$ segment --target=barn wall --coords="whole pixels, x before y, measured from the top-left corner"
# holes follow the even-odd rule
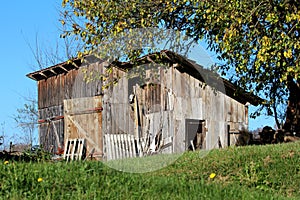
[[[226,147],[228,143],[227,125],[230,129],[239,130],[247,126],[248,114],[244,105],[220,92],[216,91],[209,86],[204,87],[202,82],[190,75],[181,72],[174,68],[170,68],[167,70],[161,69],[156,81],[160,84],[159,89],[160,91],[149,96],[146,88],[139,85],[136,93],[139,103],[139,113],[142,138],[148,136],[153,137],[161,130],[164,139],[173,138],[173,146],[166,151],[169,152],[183,152],[186,148],[186,119],[197,120],[204,120],[206,128],[206,148],[209,149],[222,147]],[[110,88],[104,95],[104,108],[103,115],[105,119],[103,122],[103,129],[106,134],[129,134],[134,135],[135,129],[134,106],[128,102],[129,95],[128,91],[132,91],[132,84],[128,83],[128,79],[122,71],[115,69],[114,78],[120,79],[117,84]],[[153,102],[160,102],[154,105]]]
[[[115,68],[114,67],[112,79],[118,79],[117,83],[105,90],[103,98],[103,134],[119,135],[123,135],[125,134],[133,136],[137,135],[137,126],[139,129],[140,138],[149,144],[154,141],[156,135],[161,134],[162,138],[165,142],[169,141],[174,135],[174,123],[173,118],[174,100],[169,96],[165,86],[167,83],[171,85],[173,84],[162,69],[158,71],[159,77],[158,75],[156,82],[162,83],[158,85],[148,85],[146,79],[139,77],[128,79],[128,76],[122,71]],[[134,102],[129,102],[129,96],[135,94],[138,104],[138,111],[137,113],[139,121],[138,125],[135,111],[136,109]],[[169,153],[173,153],[173,145],[163,151]]]
[[[229,97],[223,93],[215,90],[211,87],[207,85],[203,88],[203,83],[197,79],[185,73],[182,73],[173,68],[169,70],[167,77],[172,77],[167,80],[173,84],[167,86],[172,88],[174,99],[174,119],[175,129],[174,134],[175,144],[174,148],[175,152],[182,152],[185,148],[185,133],[186,129],[185,124],[185,119],[205,120],[206,131],[206,148],[209,149],[222,147],[226,147],[228,144],[227,125],[230,125],[230,129],[234,129],[235,132],[244,128],[248,129],[248,108],[243,104]],[[232,141],[231,145],[235,143]]]
[[[56,119],[58,120],[54,120],[45,122],[39,124],[39,143],[48,151],[54,152],[57,150],[58,146],[63,146],[63,144],[64,138],[62,133],[64,132],[64,124],[63,119]],[[52,106],[47,108],[39,109],[39,116],[40,120],[42,119],[46,119],[55,116],[63,116],[63,108],[62,104],[57,106]],[[57,137],[59,138],[59,141],[57,141]],[[59,134],[56,136],[55,133]]]
[[[232,145],[236,144],[238,135],[236,135],[239,131],[244,129],[247,130],[248,130],[248,106],[242,104],[231,98],[227,97],[228,98],[227,103],[227,115],[226,122],[227,120],[227,125],[229,125],[229,130],[227,130],[227,131],[229,135],[228,140],[226,140],[226,143]]]
[[[172,139],[173,143],[171,147],[164,150],[164,152],[183,152],[186,148],[186,119],[197,120],[204,120],[206,131],[206,140],[205,145],[207,149],[224,147],[228,144],[227,126],[229,125],[231,130],[240,130],[243,126],[247,128],[248,114],[244,105],[220,92],[216,92],[209,86],[203,87],[203,83],[192,76],[181,72],[173,67],[166,69],[160,69],[159,74],[155,81],[159,83],[158,88],[139,85],[136,89],[136,94],[138,101],[141,137],[145,137],[149,135],[153,140],[156,134],[160,132],[164,141],[168,141]],[[111,134],[127,134],[132,135],[136,134],[136,123],[134,109],[134,105],[129,102],[129,97],[133,90],[133,80],[129,80],[124,71],[114,68],[113,72],[107,81],[99,81],[99,75],[103,73],[103,64],[94,64],[88,68],[83,67],[78,70],[72,70],[65,74],[39,81],[38,85],[39,97],[39,105],[40,120],[63,115],[64,108],[63,104],[63,100],[77,98],[90,97],[102,95],[102,132],[104,135]],[[41,144],[45,144],[49,149],[52,144],[57,149],[54,124],[58,132],[61,145],[64,140],[64,119],[59,119],[50,124],[48,123],[41,123],[39,127],[40,137]],[[81,69],[87,69],[86,74],[96,80],[88,83],[84,80],[85,74]],[[102,86],[112,81],[117,81],[112,85],[107,85],[107,89],[103,90]],[[107,151],[104,143],[103,153]]]
[[[85,66],[82,67],[78,70],[74,69],[65,74],[60,74],[60,75],[51,77],[45,80],[38,81],[38,98],[39,120],[40,121],[39,128],[40,144],[44,146],[46,150],[51,150],[56,153],[58,145],[55,131],[56,129],[59,139],[59,143],[63,148],[64,140],[64,119],[54,119],[64,115],[64,109],[63,100],[68,99],[97,96],[102,94],[102,84],[98,75],[102,73],[103,69],[104,63],[94,63],[91,67]],[[89,76],[94,78],[94,81],[88,82],[84,80],[85,75]],[[53,119],[51,122],[43,122],[43,120],[49,119]],[[87,68],[86,72],[83,71]]]
[[[215,93],[215,92],[210,86],[204,88],[203,95],[204,93],[203,99],[205,99],[205,103],[203,103],[203,107],[204,117],[207,122],[207,145],[208,149],[223,147],[228,146],[230,137],[228,138],[228,132],[237,132],[243,129],[248,129],[248,107],[241,103],[227,96],[223,93],[219,92]],[[229,145],[234,145],[236,141],[231,141]],[[227,129],[229,124],[230,130]]]

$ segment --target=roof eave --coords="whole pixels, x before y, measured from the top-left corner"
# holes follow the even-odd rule
[[[43,69],[27,74],[26,76],[36,81],[38,81],[62,74],[66,73],[74,69],[78,69],[80,66],[82,62],[81,59],[73,59],[75,60],[68,61]]]

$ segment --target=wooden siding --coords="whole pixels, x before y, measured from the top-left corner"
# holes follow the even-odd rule
[[[70,71],[66,74],[62,74],[55,76],[49,78],[38,82],[38,109],[48,108],[54,106],[63,105],[63,100],[68,99],[86,97],[91,97],[100,95],[103,93],[102,88],[102,83],[95,75],[95,79],[89,82],[85,81],[84,78],[85,74],[90,75],[93,71],[94,75],[97,73],[99,74],[103,72],[103,66],[105,63],[101,64],[95,63],[92,67],[86,66],[79,69],[74,69]],[[85,73],[85,68],[87,70]]]
[[[64,142],[64,119],[56,120],[52,118],[64,116],[64,100],[86,97],[92,97],[97,96],[102,94],[102,83],[96,76],[103,72],[103,66],[106,66],[106,63],[95,63],[92,67],[88,66],[83,66],[79,69],[74,69],[69,71],[65,74],[60,74],[56,76],[53,76],[47,79],[38,81],[38,99],[39,121],[44,121],[39,124],[39,133],[40,143],[48,150],[52,150],[53,152],[57,152],[58,146],[57,140],[55,136],[55,132],[54,125],[58,132],[59,136],[59,142],[63,148]],[[93,72],[96,78],[92,81],[88,82],[84,80],[85,74],[89,75]],[[53,121],[50,124],[49,120]]]
[[[96,155],[97,159],[102,159],[103,154],[102,127],[102,99],[99,95],[94,97],[79,98],[64,100],[64,112],[65,120],[64,126],[65,128],[64,145],[68,139],[86,139],[87,143],[87,153],[94,152],[94,155]]]
[[[139,105],[139,112],[141,136],[144,139],[149,136],[151,141],[161,130],[162,140],[172,137],[173,146],[164,152],[183,152],[186,148],[185,133],[186,129],[185,124],[185,119],[204,120],[206,125],[206,143],[205,145],[207,149],[226,147],[228,143],[227,127],[229,124],[232,129],[239,130],[244,127],[247,128],[247,118],[245,106],[222,93],[216,91],[209,86],[204,87],[202,82],[187,74],[180,72],[174,68],[169,68],[168,70],[162,69],[157,79],[160,81],[160,87],[155,88],[160,90],[149,96],[149,92],[148,87],[143,86],[139,86],[136,93]],[[134,109],[132,105],[128,102],[129,96],[127,87],[133,84],[128,84],[128,79],[125,78],[121,71],[113,73],[120,77],[119,82],[107,92],[104,93],[109,103],[109,107],[104,108],[103,114],[106,118],[103,122],[103,127],[106,131],[105,134],[127,134],[134,135],[135,126]]]
[[[47,108],[39,109],[39,115],[41,119],[48,119],[39,124],[39,141],[40,145],[44,147],[45,149],[46,150],[50,152],[55,153],[58,151],[58,146],[63,147],[64,141],[64,135],[62,134],[64,131],[64,126],[63,119],[51,120],[49,119],[54,117],[55,116],[63,116],[63,106],[59,105],[60,106],[54,106]],[[56,134],[58,134],[58,140],[56,135]]]
[[[248,126],[248,111],[246,106],[222,93],[215,90],[189,74],[181,72],[175,67],[165,69],[159,68],[156,79],[151,81],[146,81],[142,84],[135,84],[134,79],[129,79],[124,71],[118,68],[113,68],[113,72],[106,82],[102,82],[97,75],[104,73],[105,63],[97,63],[90,66],[71,70],[67,73],[52,77],[38,82],[40,120],[64,115],[64,119],[53,121],[59,132],[59,141],[60,145],[69,137],[78,137],[78,128],[67,114],[77,106],[65,107],[78,99],[84,98],[91,99],[101,95],[101,105],[103,109],[101,115],[80,117],[82,121],[88,122],[84,129],[91,129],[91,133],[85,130],[85,136],[91,134],[91,138],[100,137],[96,144],[88,143],[88,148],[98,148],[98,153],[103,154],[104,159],[122,158],[126,154],[122,146],[116,147],[110,146],[124,138],[130,138],[131,144],[133,139],[138,139],[153,144],[159,134],[161,139],[161,146],[171,143],[172,145],[162,149],[164,153],[183,152],[186,148],[186,119],[203,121],[205,125],[203,129],[205,136],[205,147],[209,149],[227,146],[229,142],[227,133],[235,131]],[[41,143],[48,147],[52,145],[57,149],[55,133],[53,129],[53,125],[49,126],[49,123],[41,123],[39,128]],[[97,81],[85,82],[83,70],[86,70],[86,74],[93,77]],[[115,81],[117,82],[104,90],[102,86]],[[112,149],[122,152],[122,156],[115,156]],[[136,103],[129,102],[129,98],[134,93]],[[139,139],[135,137],[138,131]],[[148,71],[146,75],[152,75]],[[131,156],[135,152],[130,152]]]

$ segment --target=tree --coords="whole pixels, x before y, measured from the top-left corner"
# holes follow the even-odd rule
[[[31,145],[35,142],[37,142],[37,137],[36,139],[35,133],[37,125],[38,117],[37,103],[35,99],[33,98],[24,98],[25,102],[23,107],[17,109],[17,112],[13,117],[17,125],[21,130],[22,131],[21,136],[19,136],[21,141],[18,141],[24,144],[28,144]]]
[[[82,45],[81,43],[76,41],[74,37],[63,38],[62,40],[60,37],[52,47],[51,45],[42,43],[43,40],[38,36],[37,32],[35,36],[35,40],[34,44],[29,43],[31,42],[26,41],[27,44],[31,52],[34,59],[34,63],[30,64],[33,71],[34,70],[38,70],[60,63],[64,62],[69,59],[71,59],[75,57],[78,51],[82,50]],[[64,29],[60,30],[64,32]]]
[[[232,80],[244,89],[256,95],[261,95],[267,100],[261,103],[267,110],[269,114],[274,114],[278,128],[280,126],[276,108],[278,104],[286,103],[284,97],[289,94],[289,108],[287,114],[287,122],[293,121],[299,111],[298,105],[299,99],[293,97],[298,95],[299,86],[300,80],[299,54],[300,46],[299,34],[300,22],[300,2],[291,0],[259,0],[249,1],[231,0],[205,1],[199,0],[187,1],[169,0],[139,1],[135,0],[117,1],[97,1],[63,0],[62,3],[65,10],[64,14],[65,18],[61,22],[69,25],[63,36],[77,35],[86,44],[84,53],[90,53],[92,49],[103,43],[109,37],[126,32],[132,32],[137,28],[145,28],[158,27],[162,29],[170,29],[177,30],[197,41],[204,39],[208,44],[209,49],[216,52],[220,60],[224,63],[218,66],[221,74],[229,76],[228,70],[233,68],[235,72],[232,76]],[[152,40],[155,45],[164,36],[155,33]],[[295,124],[299,126],[300,121]],[[176,42],[181,43],[182,39]],[[291,127],[289,124],[284,127]]]

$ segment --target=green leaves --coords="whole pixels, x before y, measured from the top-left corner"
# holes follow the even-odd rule
[[[275,92],[269,88],[277,88],[275,94],[284,94],[286,89],[282,86],[287,83],[287,74],[298,79],[300,43],[299,39],[300,21],[300,3],[295,1],[240,1],[236,0],[230,1],[221,0],[216,2],[211,0],[207,1],[194,0],[196,1],[160,0],[149,1],[141,0],[112,1],[92,0],[85,1],[79,0],[63,0],[62,4],[65,10],[64,18],[61,22],[70,29],[63,36],[75,34],[86,44],[85,51],[90,52],[100,46],[106,53],[110,51],[119,52],[119,55],[130,55],[133,51],[147,47],[149,52],[154,51],[157,45],[167,37],[165,33],[157,32],[151,32],[153,28],[170,29],[177,30],[197,41],[204,37],[210,50],[215,51],[226,65],[219,66],[220,71],[228,76],[233,76],[239,85],[248,91],[253,90],[257,94],[270,94]],[[179,38],[172,40],[170,48],[174,47],[189,48]],[[145,37],[134,33],[142,27],[150,30]],[[229,74],[228,67],[236,70],[236,74]],[[139,46],[132,40],[139,41]],[[282,95],[277,95],[280,101]],[[133,59],[132,55],[127,57]],[[139,51],[141,55],[144,51]]]

